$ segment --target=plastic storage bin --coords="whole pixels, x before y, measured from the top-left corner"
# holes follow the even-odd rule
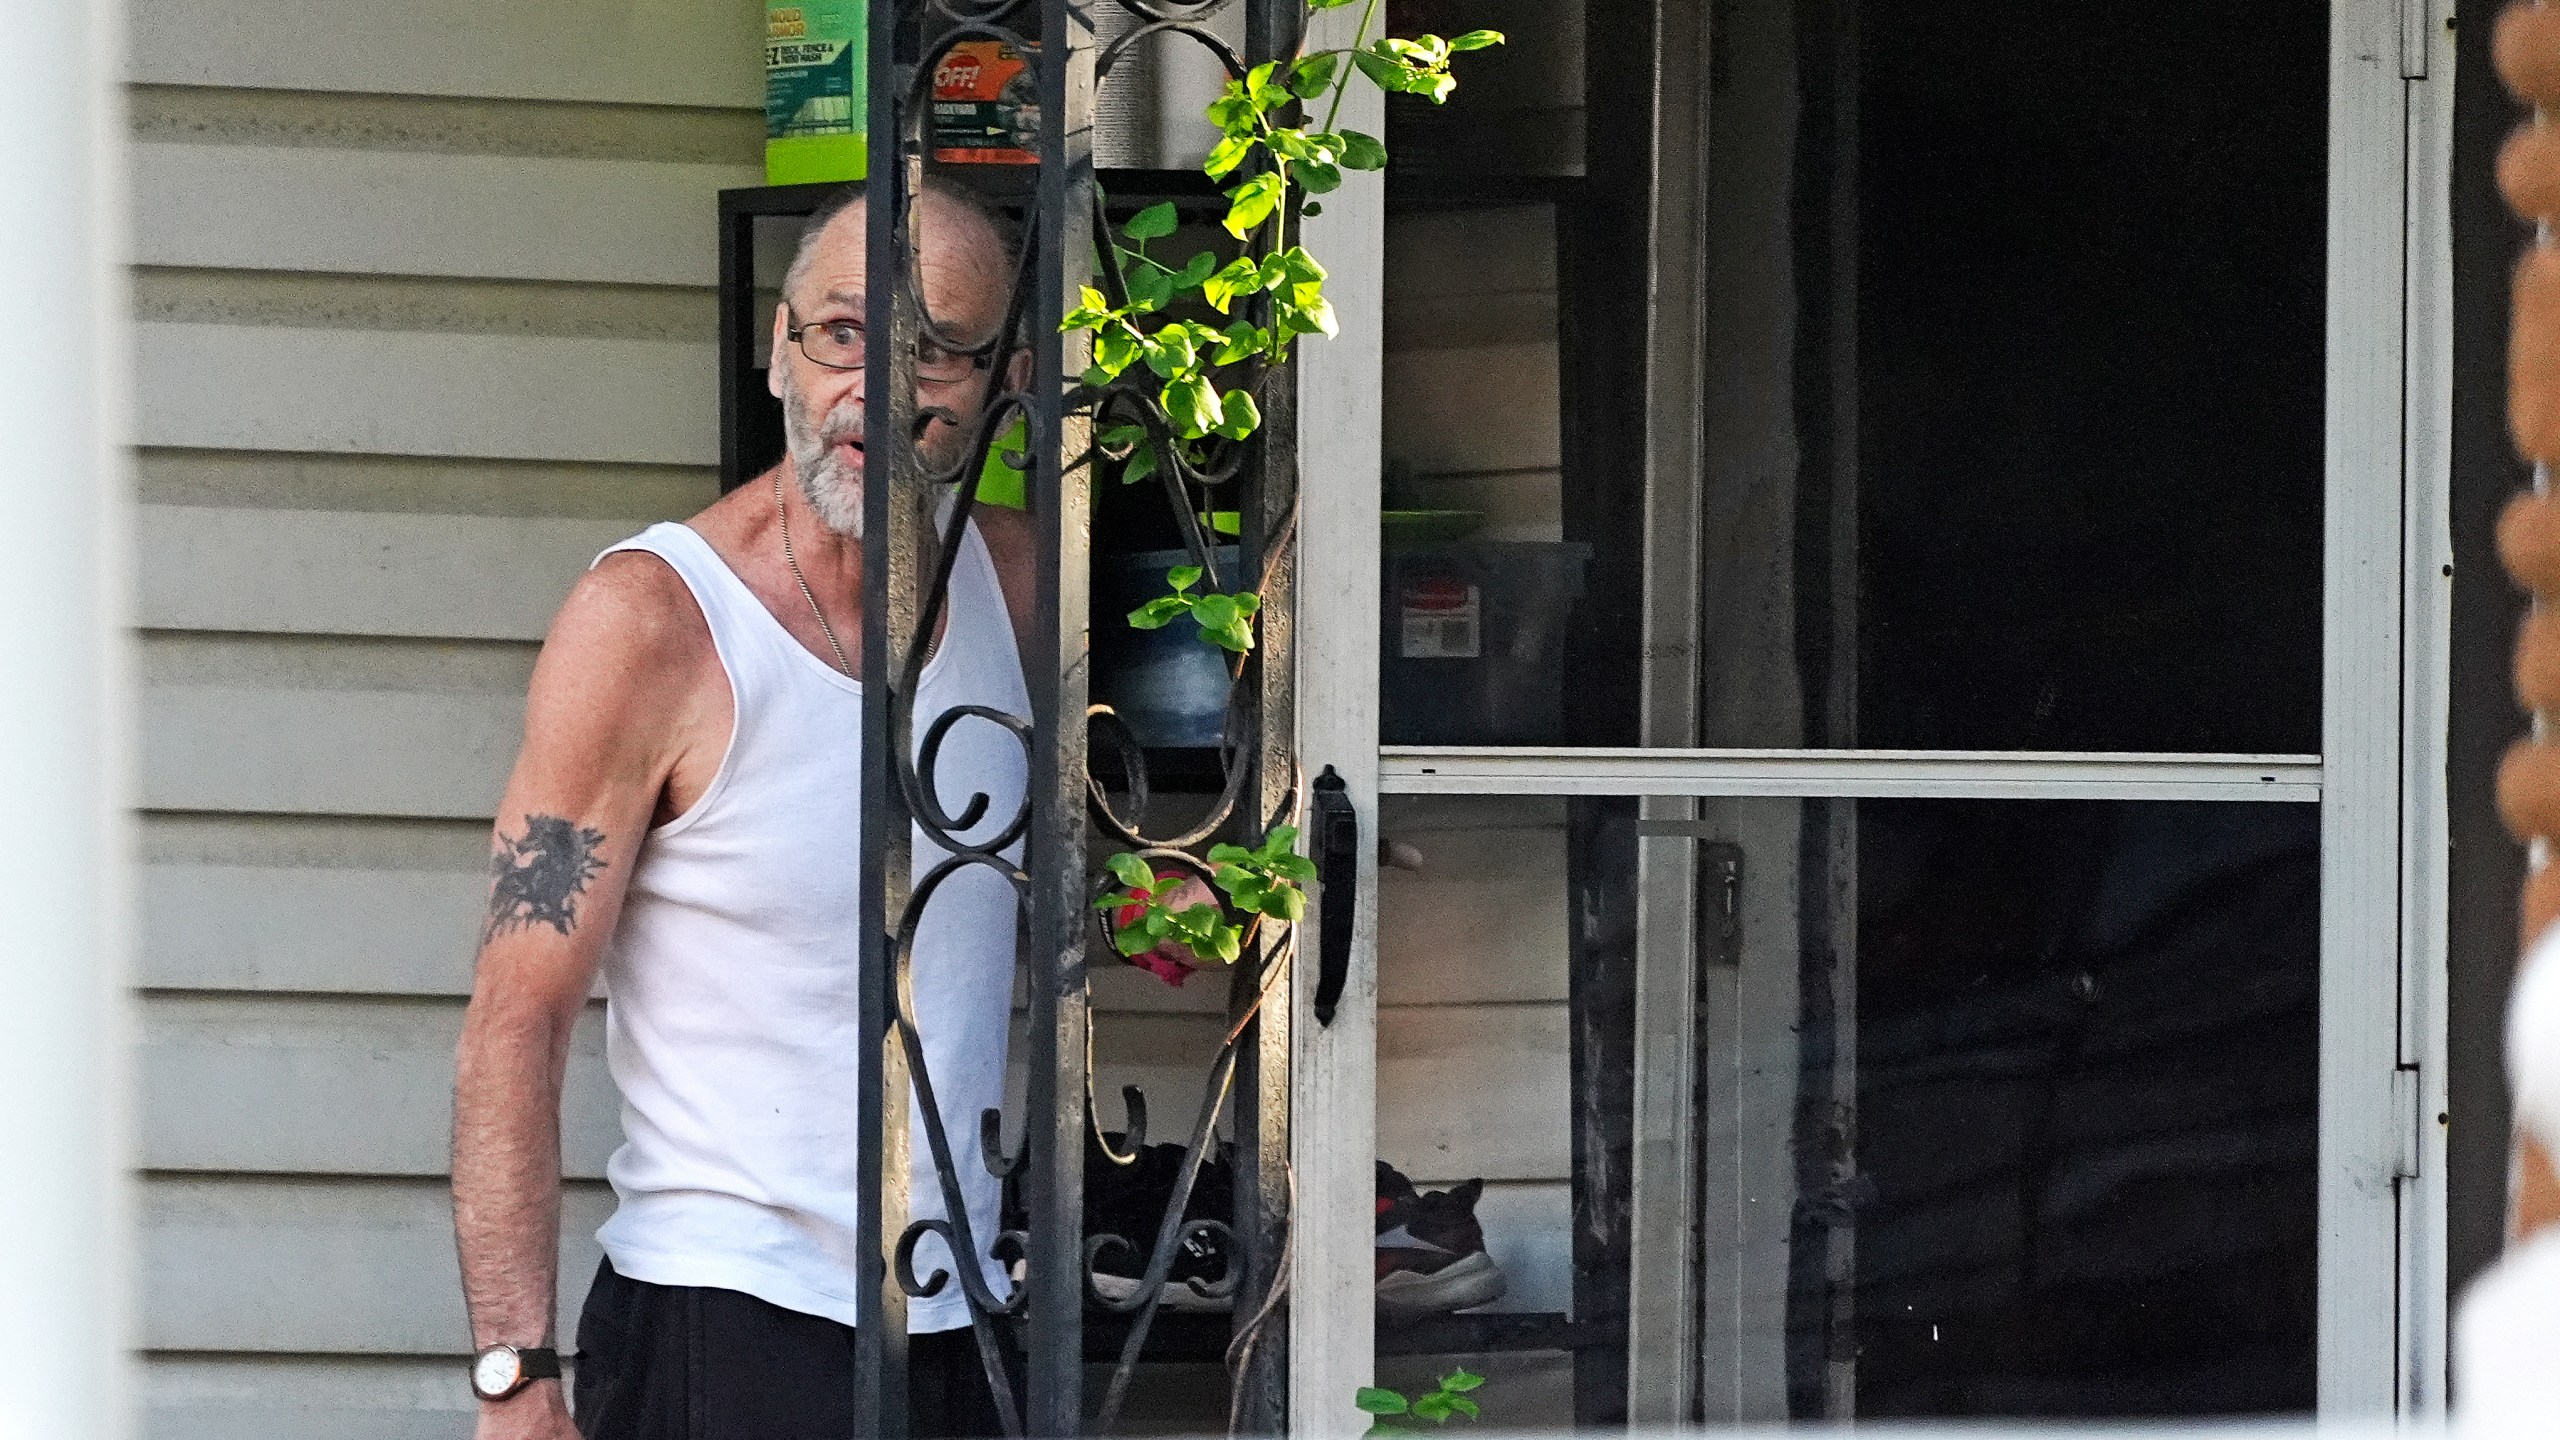
[[[1384,554],[1381,614],[1381,740],[1389,744],[1564,744],[1563,681],[1573,607],[1583,592],[1592,547],[1577,543],[1485,543],[1399,547]]]

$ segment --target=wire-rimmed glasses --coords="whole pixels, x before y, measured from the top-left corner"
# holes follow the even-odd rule
[[[811,362],[826,368],[851,371],[866,368],[866,335],[862,322],[847,317],[799,323],[795,312],[785,311],[791,322],[784,333]],[[956,384],[988,366],[989,356],[953,353],[921,335],[916,342],[915,365],[918,381],[942,385]]]

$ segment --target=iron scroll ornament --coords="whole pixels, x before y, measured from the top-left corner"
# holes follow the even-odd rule
[[[1007,1434],[1107,1433],[1119,1415],[1181,1244],[1203,1234],[1225,1242],[1229,1273],[1194,1287],[1235,1297],[1237,1315],[1268,1321],[1277,1268],[1253,1226],[1184,1218],[1184,1208],[1266,1020],[1293,953],[1284,927],[1259,927],[1234,968],[1228,1030],[1205,1074],[1172,1195],[1151,1236],[1086,1235],[1080,1213],[1086,1136],[1109,1165],[1133,1164],[1145,1142],[1146,1101],[1129,1089],[1125,1144],[1105,1140],[1094,1094],[1087,957],[1111,954],[1083,850],[1086,823],[1170,872],[1210,875],[1192,851],[1219,837],[1246,840],[1295,818],[1296,774],[1271,753],[1272,645],[1232,658],[1217,797],[1205,813],[1151,835],[1156,802],[1144,751],[1110,708],[1086,703],[1083,598],[1092,486],[1128,461],[1127,448],[1095,444],[1096,430],[1136,425],[1158,453],[1157,481],[1193,562],[1220,591],[1251,578],[1268,603],[1284,584],[1296,503],[1284,425],[1244,439],[1185,443],[1140,378],[1085,384],[1081,337],[1060,332],[1066,300],[1088,281],[1121,305],[1129,294],[1088,147],[1094,95],[1144,40],[1180,35],[1201,47],[1229,78],[1295,47],[1296,0],[939,0],[907,7],[874,0],[870,38],[872,207],[867,211],[870,286],[865,411],[876,418],[870,463],[894,482],[866,487],[864,810],[864,1034],[862,1258],[880,1321],[857,1330],[863,1434],[903,1434],[903,1300],[961,1289],[979,1356]],[[912,948],[926,912],[952,878],[975,868],[1001,875],[1015,893],[1030,978],[1030,1084],[1017,1148],[994,1110],[977,1117],[982,1161],[993,1174],[1022,1182],[1030,1223],[989,1238],[974,1234],[913,1006]],[[931,155],[932,80],[943,56],[968,39],[995,40],[1036,58],[1041,100],[1037,187],[1000,327],[984,338],[944,334],[924,310],[917,204]],[[932,717],[918,742],[915,701],[978,497],[972,479],[1017,422],[1039,550],[1039,619],[1023,645],[1032,715],[969,706]],[[941,764],[950,736],[970,724],[996,726],[1022,747],[1030,780],[1013,814],[997,817],[991,795],[956,782],[960,803],[947,804]],[[974,417],[917,404],[913,359],[919,339],[984,363],[999,388]],[[1082,1405],[1082,1321],[1086,1305],[1130,1318],[1100,1409],[1088,1419]],[[907,1086],[940,1182],[941,1217],[906,1220]],[[1250,515],[1237,573],[1224,576],[1204,513],[1225,507]],[[1093,1283],[1093,1264],[1112,1255],[1145,1258],[1135,1290],[1108,1297]],[[1278,370],[1255,361],[1230,382],[1283,416]],[[1208,24],[1241,10],[1253,40],[1241,57]],[[1109,5],[1136,23],[1106,44],[1095,43],[1093,9]],[[988,1252],[1025,1281],[998,1294],[974,1258]],[[922,442],[936,419],[955,427],[958,442],[935,459]],[[911,846],[918,837],[942,857],[909,885]],[[1276,212],[1253,243],[1277,248],[1294,218]],[[1115,763],[1112,783],[1093,775],[1086,756],[1097,742]],[[921,1264],[925,1239],[939,1238],[954,1263]],[[1018,1330],[1030,1359],[1019,1383],[1008,1360]],[[1031,358],[1029,384],[1010,384],[1018,355]],[[1268,300],[1255,296],[1247,318],[1268,325]]]

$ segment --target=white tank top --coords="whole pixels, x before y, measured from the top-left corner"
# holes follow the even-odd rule
[[[606,959],[608,1064],[621,1093],[624,1141],[607,1165],[620,1204],[598,1236],[616,1270],[637,1281],[738,1290],[791,1310],[852,1324],[871,1307],[856,1281],[859,867],[862,688],[794,639],[695,530],[664,522],[611,549],[654,553],[684,578],[703,614],[734,696],[733,737],[717,773],[698,802],[645,837]],[[1015,893],[1003,876],[973,865],[944,884],[923,919],[912,961],[916,1015],[983,1272],[994,1294],[1010,1291],[1001,1266],[983,1253],[997,1232],[1000,1187],[980,1158],[980,1113],[1001,1104],[1017,938]],[[914,730],[919,742],[937,716],[963,704],[1028,715],[1016,645],[990,557],[973,526],[954,569],[948,631],[922,677]],[[984,790],[990,807],[968,840],[999,834],[1021,803],[1026,773],[1021,743],[989,722],[961,720],[944,743],[936,774],[947,814]],[[947,1215],[923,1124],[911,1104],[911,1218]],[[910,1300],[910,1330],[929,1333],[969,1323],[957,1276],[934,1297]],[[917,1251],[919,1275],[950,1267],[950,1249],[930,1236]],[[948,854],[917,832],[914,869],[918,878]]]

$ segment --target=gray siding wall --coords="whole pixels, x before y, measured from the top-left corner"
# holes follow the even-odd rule
[[[139,386],[142,935],[140,1301],[147,1434],[192,1440],[467,1435],[463,1324],[444,1189],[451,1063],[481,898],[487,825],[519,732],[522,689],[550,611],[594,551],[651,520],[689,513],[714,494],[713,192],[760,179],[759,12],[749,3],[531,7],[466,0],[376,6],[323,0],[136,0],[131,81]],[[563,1289],[582,1290],[607,1194],[597,1179],[617,1129],[592,1016],[571,1064]]]

